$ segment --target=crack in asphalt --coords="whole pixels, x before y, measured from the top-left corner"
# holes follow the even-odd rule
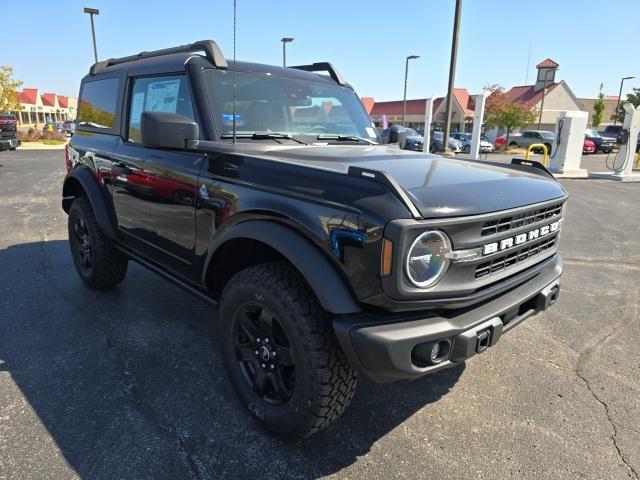
[[[123,374],[128,381],[123,390],[124,395],[137,411],[143,415],[158,431],[166,436],[174,438],[177,444],[177,451],[184,459],[192,478],[196,480],[200,480],[207,477],[201,471],[200,467],[187,446],[185,438],[172,426],[163,421],[155,414],[151,408],[146,405],[144,401],[135,394],[135,388],[137,384],[136,378],[131,372],[129,368],[129,361],[127,357],[122,356],[123,368]]]
[[[613,419],[607,403],[597,395],[595,391],[590,384],[585,371],[585,365],[598,348],[605,344],[607,340],[633,321],[638,316],[638,295],[640,291],[637,291],[635,295],[627,295],[625,299],[625,313],[622,319],[618,322],[612,325],[604,334],[580,353],[575,370],[575,374],[583,381],[586,387],[596,401],[603,406],[607,419],[613,430],[613,434],[610,437],[619,457],[636,480],[640,479],[639,472],[629,463],[617,441],[618,429],[616,424]]]
[[[640,270],[640,261],[636,262],[629,258],[603,257],[593,258],[595,257],[588,257],[568,256],[562,255],[562,258],[565,263],[572,264],[592,265],[594,264],[610,266],[614,266],[618,268],[623,268],[636,270]]]

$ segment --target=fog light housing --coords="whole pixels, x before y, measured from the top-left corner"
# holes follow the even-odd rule
[[[439,364],[445,361],[449,358],[451,347],[451,341],[448,338],[419,344],[415,346],[412,352],[412,362],[419,367],[425,367]]]

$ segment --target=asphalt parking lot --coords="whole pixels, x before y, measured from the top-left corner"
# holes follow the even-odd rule
[[[118,290],[96,293],[83,287],[74,270],[66,242],[66,217],[59,204],[64,165],[62,150],[0,152],[0,479],[65,478],[107,479],[122,478],[292,478],[565,479],[638,479],[640,472],[640,253],[640,184],[624,184],[601,180],[562,180],[571,197],[560,243],[566,266],[560,299],[553,309],[531,319],[501,339],[497,346],[457,368],[415,381],[376,385],[363,381],[349,412],[327,430],[296,445],[285,444],[259,429],[251,416],[240,409],[222,367],[213,333],[214,310],[158,277],[133,264]]]

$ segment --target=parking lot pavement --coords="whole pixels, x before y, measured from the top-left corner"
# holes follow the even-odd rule
[[[530,319],[487,352],[454,369],[415,381],[376,385],[363,381],[349,412],[327,430],[296,445],[284,444],[258,428],[250,415],[240,409],[224,373],[211,330],[216,311],[135,264],[120,287],[110,292],[93,292],[82,286],[73,268],[66,241],[66,216],[59,207],[64,165],[61,151],[0,152],[0,479],[63,478],[296,478],[561,479],[637,479],[640,471],[640,313],[640,186],[603,181],[562,180],[571,197],[561,242],[566,267],[560,300],[550,311]]]

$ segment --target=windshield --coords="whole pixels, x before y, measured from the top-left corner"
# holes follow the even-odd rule
[[[600,137],[600,135],[598,131],[594,130],[586,130],[586,135],[592,137],[596,138]]]
[[[349,88],[333,84],[272,75],[236,72],[236,135],[249,135],[257,132],[286,134],[310,141],[316,141],[319,136],[360,137],[377,142],[378,134],[355,93]],[[222,70],[206,70],[205,75],[206,85],[218,128],[222,136],[231,135],[233,127],[234,72]]]

